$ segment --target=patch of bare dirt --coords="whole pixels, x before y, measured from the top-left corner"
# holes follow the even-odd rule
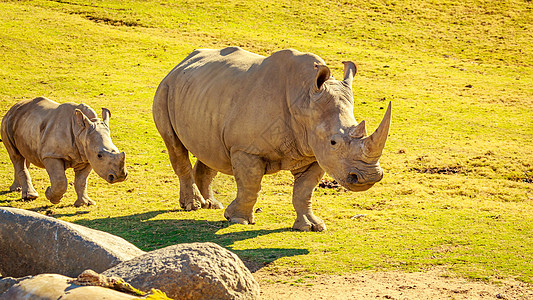
[[[462,174],[467,173],[464,169],[463,167],[457,166],[448,166],[444,167],[434,167],[416,168],[412,168],[412,171],[413,170],[420,173],[435,174],[443,174],[447,175],[458,174]]]
[[[362,272],[345,276],[333,275],[294,275],[289,272],[280,274],[268,268],[264,268],[254,273],[254,276],[261,286],[261,299],[269,300],[282,299],[304,299],[308,300],[317,299],[447,299],[533,299],[533,286],[513,280],[509,280],[497,284],[466,280],[462,278],[455,278],[447,277],[445,272],[437,269],[426,272],[405,273],[399,272]]]

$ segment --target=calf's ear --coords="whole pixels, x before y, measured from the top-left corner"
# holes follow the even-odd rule
[[[77,109],[75,111],[75,115],[74,117],[76,126],[77,126],[78,131],[80,131],[85,128],[89,128],[90,127],[92,122],[85,116],[81,110]]]
[[[102,108],[102,119],[104,123],[108,126],[109,126],[109,119],[111,115],[110,111],[106,108]]]

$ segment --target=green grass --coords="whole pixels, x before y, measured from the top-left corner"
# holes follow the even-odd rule
[[[422,270],[439,265],[460,276],[493,281],[509,277],[533,283],[533,141],[533,3],[529,1],[246,1],[36,1],[0,2],[0,117],[17,101],[43,95],[59,102],[83,102],[99,111],[104,106],[111,110],[112,137],[118,148],[126,152],[130,175],[126,182],[110,186],[93,173],[89,179],[88,193],[99,205],[81,209],[73,207],[75,192],[71,186],[60,205],[52,206],[43,196],[49,183],[45,171],[33,167],[30,171],[41,198],[31,202],[21,201],[19,193],[6,193],[12,179],[12,167],[5,149],[0,150],[0,205],[30,209],[123,237],[146,251],[178,243],[212,241],[229,249],[258,266],[269,264],[275,268],[299,270],[305,273],[348,273],[360,270]],[[314,195],[314,210],[328,225],[327,233],[306,233],[289,230],[296,216],[290,200],[292,179],[288,171],[266,176],[257,206],[263,209],[253,226],[230,225],[223,217],[223,211],[205,210],[184,213],[179,207],[178,179],[173,173],[163,143],[154,126],[151,114],[152,98],[161,79],[194,48],[220,48],[231,44],[265,55],[287,47],[315,53],[325,59],[337,79],[342,77],[342,60],[354,60],[359,66],[354,82],[355,114],[357,121],[365,119],[373,130],[382,118],[387,101],[393,102],[393,125],[381,163],[386,173],[384,180],[362,194],[318,188]],[[218,175],[214,188],[219,200],[227,207],[237,192],[232,176]]]

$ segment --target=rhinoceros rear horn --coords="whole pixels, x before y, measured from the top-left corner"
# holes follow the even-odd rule
[[[364,154],[369,158],[378,160],[381,155],[385,145],[389,131],[390,126],[391,122],[391,104],[390,101],[387,110],[384,117],[379,126],[372,135],[364,139]]]
[[[344,78],[343,82],[344,82],[346,86],[351,87],[352,85],[353,78],[357,71],[356,65],[353,62],[349,61],[345,61],[343,62],[344,66]]]
[[[109,126],[109,119],[111,115],[110,111],[106,108],[102,108],[102,119],[105,124]]]

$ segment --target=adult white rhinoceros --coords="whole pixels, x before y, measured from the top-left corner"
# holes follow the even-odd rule
[[[344,81],[335,80],[322,59],[315,55],[294,50],[283,50],[266,57],[247,52],[237,47],[230,47],[220,50],[203,49],[194,51],[173,69],[161,82],[155,95],[153,106],[154,121],[166,145],[173,168],[180,181],[180,206],[187,210],[202,208],[222,208],[222,204],[214,199],[211,184],[217,172],[234,175],[237,185],[236,199],[226,208],[224,216],[231,221],[243,224],[254,223],[254,207],[259,193],[262,176],[283,170],[290,170],[294,176],[293,204],[297,214],[293,229],[320,231],[327,229],[324,222],[313,214],[311,200],[313,190],[326,172],[350,191],[364,191],[383,178],[383,171],[378,162],[386,141],[391,121],[390,103],[383,120],[375,132],[368,137],[364,121],[357,125],[353,112],[354,104],[351,85],[356,68],[353,62],[344,62]],[[197,157],[196,165],[192,169],[188,151]]]
[[[14,167],[15,178],[10,190],[22,189],[22,199],[34,199],[39,196],[32,184],[27,167],[31,164],[41,168],[45,168],[49,176],[51,186],[46,189],[45,196],[54,204],[59,203],[68,186],[68,182],[64,172],[68,168],[73,168],[75,173],[74,185],[78,200],[73,205],[78,206],[96,204],[87,195],[86,188],[88,176],[93,168],[98,175],[111,184],[125,180],[127,173],[125,169],[125,152],[119,152],[110,137],[109,122],[110,112],[106,108],[102,109],[102,120],[98,119],[95,111],[85,104],[66,103],[60,104],[43,97],[39,97],[32,100],[24,100],[17,103],[8,111],[2,120],[1,127],[1,136]]]

